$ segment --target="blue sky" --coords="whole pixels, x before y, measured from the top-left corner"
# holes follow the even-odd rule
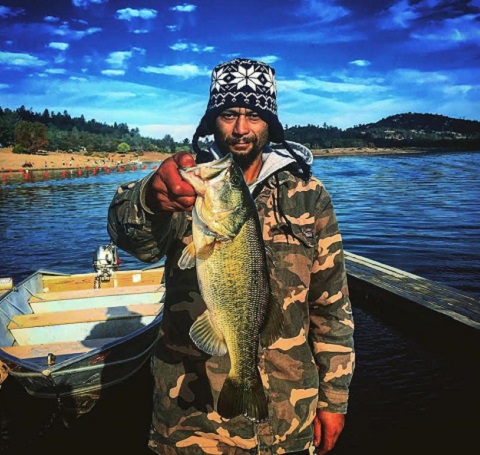
[[[120,122],[139,128],[142,135],[159,138],[168,133],[178,140],[191,136],[206,107],[212,66],[238,56],[259,59],[272,65],[277,71],[279,118],[284,125],[328,124],[342,128],[377,121],[387,116],[405,112],[432,113],[480,121],[480,0],[451,1],[435,0],[243,0],[239,1],[215,0],[176,1],[166,0],[0,0],[0,106],[14,108],[22,106],[40,113],[46,108],[107,123]]]

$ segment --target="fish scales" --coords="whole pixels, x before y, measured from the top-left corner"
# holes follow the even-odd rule
[[[185,250],[178,264],[183,268],[196,266],[200,290],[208,310],[193,323],[190,333],[193,340],[199,348],[212,355],[229,355],[231,368],[220,393],[217,405],[217,412],[228,419],[242,414],[255,421],[262,421],[268,419],[268,403],[258,369],[258,348],[260,338],[264,346],[277,339],[284,324],[280,305],[271,297],[266,258],[256,207],[240,170],[229,155],[219,160],[180,171],[183,178],[191,183],[198,195],[192,215],[193,242]]]

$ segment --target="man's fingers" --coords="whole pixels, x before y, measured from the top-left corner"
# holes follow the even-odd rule
[[[187,196],[194,197],[196,194],[194,189],[189,183],[182,179],[178,171],[178,164],[174,158],[168,158],[162,165],[159,170],[159,173],[169,193],[176,197],[181,196]],[[181,161],[191,162],[187,158]],[[191,160],[194,162],[192,157]]]
[[[170,211],[183,211],[181,210],[191,211],[196,198],[196,193],[193,187],[187,181],[183,180],[179,172],[179,167],[185,168],[192,167],[196,165],[195,161],[191,155],[186,152],[180,152],[166,159],[157,170],[152,182],[150,191],[146,198],[149,206],[155,209]]]
[[[196,163],[193,157],[193,156],[186,152],[177,152],[179,153],[175,154],[173,158],[179,167],[185,168],[192,167],[196,166]]]

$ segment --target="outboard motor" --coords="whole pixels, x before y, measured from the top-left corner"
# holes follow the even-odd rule
[[[93,266],[97,276],[95,277],[94,288],[100,288],[101,282],[108,282],[113,275],[119,268],[119,260],[116,247],[112,242],[111,244],[100,246],[94,251],[93,260]]]

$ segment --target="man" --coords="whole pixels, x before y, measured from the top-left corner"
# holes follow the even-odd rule
[[[353,319],[349,300],[341,238],[330,197],[320,182],[311,176],[312,155],[305,147],[284,141],[284,131],[277,117],[274,69],[261,62],[237,58],[213,69],[209,103],[192,141],[198,162],[206,162],[230,152],[242,169],[257,206],[269,263],[273,264],[270,273],[272,292],[282,302],[286,323],[280,338],[269,347],[258,351],[259,368],[269,401],[269,420],[257,424],[242,416],[225,419],[215,412],[215,403],[229,369],[229,356],[210,356],[198,349],[189,337],[189,327],[206,308],[199,291],[195,269],[180,270],[178,261],[185,245],[191,242],[191,212],[196,196],[192,187],[179,176],[178,168],[196,165],[193,157],[186,153],[179,153],[165,160],[157,171],[141,180],[118,188],[109,210],[108,230],[113,241],[121,248],[147,263],[157,261],[165,256],[166,298],[160,338],[152,360],[154,380],[153,414],[149,447],[159,454],[260,454],[306,453],[315,444],[317,454],[324,454],[333,448],[343,428],[348,398],[348,388],[354,368]],[[215,143],[207,150],[199,150],[197,138],[214,134]]]

